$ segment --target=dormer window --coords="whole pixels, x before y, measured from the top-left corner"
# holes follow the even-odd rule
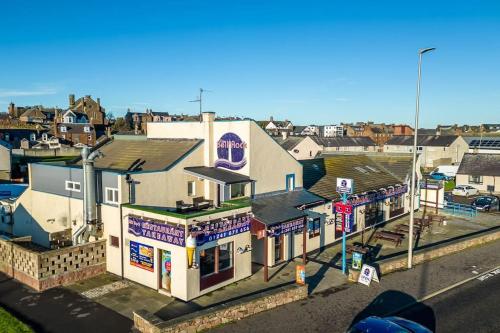
[[[64,118],[64,122],[67,123],[74,123],[74,117],[72,116],[65,116]]]
[[[43,141],[47,141],[48,137],[47,133],[43,133],[42,135],[42,139]]]
[[[35,133],[31,133],[30,136],[30,141],[36,141],[36,134]]]
[[[67,127],[65,126],[61,126],[60,129],[61,132],[67,132]]]
[[[90,133],[90,126],[84,126],[84,132],[86,133]]]

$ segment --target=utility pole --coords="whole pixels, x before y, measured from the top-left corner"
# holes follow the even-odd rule
[[[197,99],[189,101],[190,102],[195,102],[199,103],[199,117],[200,123],[202,120],[202,108],[203,96],[203,92],[211,92],[208,90],[206,90],[202,88],[199,88],[199,95]]]

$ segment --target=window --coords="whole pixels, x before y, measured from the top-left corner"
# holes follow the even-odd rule
[[[30,141],[36,141],[36,134],[35,133],[31,133],[30,136]]]
[[[313,238],[319,236],[320,234],[321,227],[321,223],[320,218],[316,218],[311,221],[308,221],[308,226],[309,238]]]
[[[483,184],[483,176],[479,176],[469,175],[469,183],[472,184],[479,184],[479,185]]]
[[[201,277],[208,276],[214,274],[233,268],[233,241],[228,243],[224,244],[200,251],[200,273]]]
[[[235,198],[242,197],[245,195],[245,184],[237,183],[239,184],[232,184],[230,185],[231,193],[231,199]]]
[[[90,127],[88,126],[84,126],[84,132],[86,133],[90,133]]]
[[[195,187],[196,189],[195,183],[194,181],[188,181],[188,196],[192,196],[196,195],[196,194]]]
[[[118,193],[118,189],[105,187],[106,195],[105,199],[106,203],[117,204],[118,204],[119,201],[118,197],[119,197]]]
[[[288,174],[290,175],[286,175],[286,191],[293,191],[295,188],[295,175],[293,174]]]
[[[67,130],[66,126],[61,126],[60,129],[61,132],[67,132]]]
[[[65,184],[65,189],[69,191],[80,192],[81,192],[81,184],[78,182],[70,181],[66,181]]]
[[[119,238],[115,236],[110,235],[110,245],[113,247],[119,248]]]
[[[47,133],[43,133],[42,135],[42,139],[43,141],[47,141],[48,140],[48,136]]]

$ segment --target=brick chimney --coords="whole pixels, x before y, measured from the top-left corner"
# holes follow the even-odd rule
[[[69,97],[69,106],[70,108],[74,106],[75,106],[75,96],[74,94],[70,94]]]
[[[100,98],[97,98],[96,100],[98,108],[99,111],[101,109]]]

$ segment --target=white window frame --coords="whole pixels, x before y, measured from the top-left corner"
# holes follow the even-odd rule
[[[91,126],[84,126],[84,132],[86,133],[90,133],[91,132],[90,127]]]
[[[63,126],[60,127],[60,131],[63,132],[67,132],[67,127],[63,125]]]
[[[77,192],[81,192],[81,183],[79,182],[71,181],[67,180],[66,182],[65,180],[65,189],[68,191]],[[75,185],[78,185],[78,189],[77,189]]]
[[[195,181],[188,181],[188,184],[187,193],[189,197],[194,197],[196,194],[196,185]],[[190,194],[190,184],[191,186],[191,190],[192,190]]]
[[[105,187],[105,202],[111,204],[119,204],[119,192],[117,188]],[[109,192],[107,191],[112,191],[112,198],[109,198]]]

